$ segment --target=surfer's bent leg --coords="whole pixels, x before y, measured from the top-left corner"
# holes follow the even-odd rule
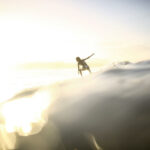
[[[81,76],[82,76],[82,72],[83,71],[79,70]]]
[[[88,71],[91,73],[90,67],[89,69],[88,67]]]

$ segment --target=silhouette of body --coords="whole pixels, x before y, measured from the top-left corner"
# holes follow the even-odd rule
[[[94,52],[93,54],[84,59],[79,58],[81,57],[76,57],[76,61],[78,62],[78,74],[79,72],[82,77],[82,71],[88,70],[91,74],[91,71],[89,67],[85,61],[86,60],[90,58],[90,57],[94,55]]]

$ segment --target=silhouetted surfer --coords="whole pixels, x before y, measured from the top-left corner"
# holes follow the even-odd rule
[[[91,71],[89,67],[85,61],[86,60],[90,58],[90,57],[94,55],[94,52],[93,54],[84,59],[79,58],[81,57],[76,57],[76,61],[78,62],[78,74],[79,72],[82,77],[82,71],[88,70],[91,74]]]

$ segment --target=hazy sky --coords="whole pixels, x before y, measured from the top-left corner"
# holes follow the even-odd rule
[[[150,55],[150,46],[149,42],[150,38],[150,8],[149,10],[150,0],[73,0],[12,0],[0,0],[0,47],[1,53],[0,58],[0,62],[4,63],[7,65],[29,62],[40,61],[70,61],[74,62],[76,56],[86,57],[95,51],[95,55],[92,60],[97,59],[102,61],[109,62],[128,60],[133,61],[148,59]]]

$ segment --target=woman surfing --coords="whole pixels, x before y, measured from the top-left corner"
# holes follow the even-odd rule
[[[95,53],[92,54],[89,56],[83,59],[79,58],[81,57],[76,57],[76,61],[78,62],[78,74],[79,72],[82,77],[82,71],[88,70],[90,74],[91,72],[90,68],[85,61],[86,60],[93,56],[94,54]]]

